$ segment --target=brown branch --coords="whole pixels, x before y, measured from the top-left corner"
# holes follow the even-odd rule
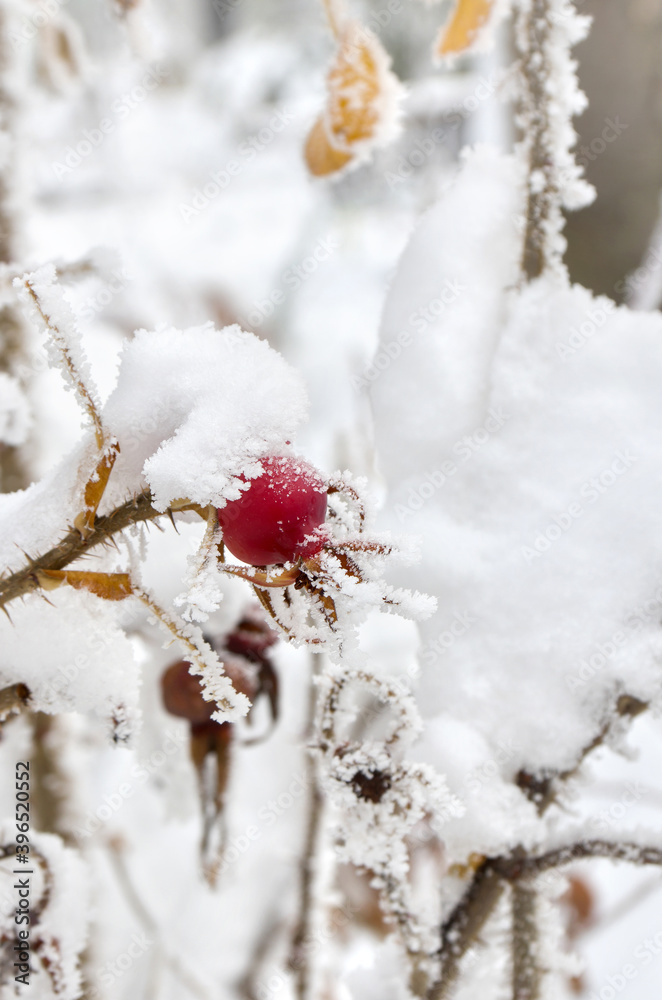
[[[0,722],[4,722],[8,715],[20,712],[28,703],[30,696],[30,692],[27,686],[22,683],[16,683],[0,690]]]
[[[168,512],[158,511],[152,506],[150,492],[144,492],[105,515],[96,518],[94,526],[87,538],[81,538],[80,532],[75,528],[70,528],[64,538],[54,547],[42,555],[30,560],[23,568],[0,580],[0,608],[4,609],[9,602],[39,589],[38,572],[44,570],[62,570],[96,546],[109,541],[116,534],[135,524],[152,520]]]
[[[527,4],[520,0],[516,36],[521,59],[520,70],[524,92],[519,115],[528,148],[528,191],[522,269],[528,281],[540,276],[549,265],[547,241],[547,230],[555,212],[559,212],[559,197],[558,182],[550,145],[549,104],[553,97],[548,88],[548,82],[552,77],[547,53],[553,26],[549,16],[549,0],[531,0]],[[533,177],[542,177],[542,183],[533,183]]]
[[[476,871],[473,881],[442,926],[442,940],[438,954],[442,963],[440,976],[428,993],[427,1000],[445,1000],[458,977],[461,959],[477,940],[483,927],[495,909],[506,884],[534,878],[548,871],[590,858],[603,858],[645,866],[651,865],[662,866],[662,848],[642,845],[631,842],[622,843],[600,839],[575,842],[549,851],[541,855],[527,855],[521,847],[506,856],[484,859]]]
[[[556,869],[578,861],[593,858],[607,858],[615,861],[626,862],[642,866],[654,865],[662,866],[662,848],[642,845],[632,842],[619,842],[600,839],[574,842],[537,856],[527,856],[517,852],[509,856],[495,859],[487,863],[492,865],[503,879],[513,882],[524,877],[536,876],[552,869]]]
[[[470,886],[443,925],[439,955],[442,961],[440,977],[432,986],[428,994],[427,1000],[446,1000],[459,975],[461,960],[467,951],[476,943],[483,928],[501,898],[505,885],[503,878],[496,872],[494,864],[487,858],[479,867]]]
[[[537,892],[534,886],[524,881],[516,881],[512,890],[512,1000],[539,1000],[542,973],[538,960]]]
[[[301,864],[298,917],[292,936],[289,964],[295,975],[295,987],[297,1000],[306,1000],[311,995],[312,975],[308,945],[312,927],[317,879],[317,860],[322,832],[323,818],[323,797],[319,784],[317,762],[312,749],[308,749],[306,759],[306,776],[308,788],[308,815],[304,847]],[[320,654],[312,654],[313,666],[309,695],[307,729],[308,743],[312,737],[315,718],[317,714],[317,686],[314,679],[320,672]]]
[[[608,719],[597,734],[581,751],[575,763],[564,771],[533,774],[521,769],[516,778],[517,785],[536,806],[541,816],[556,800],[556,783],[568,780],[576,775],[581,765],[593,751],[603,745],[614,730],[614,719]],[[648,704],[628,694],[623,694],[616,700],[615,713],[622,719],[634,719],[648,708]]]

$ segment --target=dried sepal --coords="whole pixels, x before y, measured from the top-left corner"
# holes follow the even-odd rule
[[[456,0],[455,6],[448,20],[442,28],[435,46],[435,53],[437,57],[445,57],[459,54],[469,49],[478,39],[482,30],[488,21],[494,8],[494,0]]]
[[[113,438],[103,449],[100,458],[92,475],[86,483],[83,494],[83,509],[75,518],[74,525],[80,533],[82,538],[88,537],[93,531],[96,514],[118,454],[120,450],[119,443]]]
[[[113,601],[123,600],[132,595],[134,591],[129,574],[122,573],[111,573],[65,570],[49,570],[43,569],[37,571],[36,575],[40,586],[44,590],[52,590],[64,584],[78,590],[84,590],[106,600]]]
[[[305,148],[305,159],[310,172],[315,176],[325,176],[336,173],[351,164],[355,165],[366,159],[374,148],[387,142],[397,133],[398,105],[401,89],[399,82],[390,69],[390,59],[375,35],[356,21],[348,21],[339,32],[337,52],[327,79],[327,106],[311,130]]]

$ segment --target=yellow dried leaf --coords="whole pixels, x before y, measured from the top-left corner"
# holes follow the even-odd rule
[[[472,45],[480,31],[487,21],[494,5],[494,0],[457,0],[456,5],[449,19],[440,32],[435,51],[438,56],[444,56],[459,53],[467,49]]]
[[[331,145],[323,119],[319,118],[313,127],[308,137],[305,148],[305,157],[308,168],[314,177],[325,176],[343,168],[353,158],[350,153],[342,151]]]
[[[46,590],[54,589],[64,584],[80,590],[85,590],[101,598],[112,601],[122,600],[131,595],[133,590],[129,574],[74,571],[38,570],[37,575],[39,585]]]
[[[305,158],[310,171],[316,176],[322,176],[338,171],[351,162],[366,145],[389,133],[396,116],[398,85],[396,79],[389,69],[389,60],[377,39],[357,22],[350,22],[343,30],[335,58],[327,78],[327,104],[325,110],[310,132],[305,149]]]
[[[96,513],[106,487],[116,459],[120,449],[118,442],[115,440],[110,442],[109,446],[104,450],[92,476],[85,486],[84,495],[84,510],[75,517],[74,525],[83,538],[87,537],[93,530]]]

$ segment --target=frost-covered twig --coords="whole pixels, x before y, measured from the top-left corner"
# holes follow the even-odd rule
[[[39,588],[37,573],[42,570],[62,570],[96,546],[111,541],[114,535],[133,525],[163,516],[165,512],[156,510],[152,505],[150,492],[144,492],[104,515],[97,518],[93,530],[87,537],[83,538],[77,528],[70,528],[60,543],[45,553],[34,557],[27,556],[28,561],[23,568],[0,580],[0,608],[5,609],[9,603],[19,597],[23,597]]]
[[[516,852],[507,857],[493,860],[491,863],[503,878],[512,881],[522,878],[541,874],[552,869],[556,869],[580,860],[591,858],[606,858],[616,861],[628,862],[639,866],[662,865],[662,847],[647,845],[633,841],[623,841],[602,838],[590,840],[580,840],[548,851],[540,855],[522,856]]]
[[[517,785],[537,807],[541,816],[556,799],[558,784],[575,776],[581,765],[593,751],[604,744],[609,737],[613,735],[616,721],[612,715],[603,725],[594,738],[583,748],[576,761],[571,767],[561,772],[533,775],[523,769],[517,775]],[[632,720],[648,708],[648,704],[628,694],[623,694],[618,697],[614,710],[617,719]]]
[[[445,921],[442,927],[440,951],[441,967],[440,975],[428,993],[427,1000],[446,1000],[458,979],[461,960],[468,950],[476,943],[483,928],[500,900],[505,888],[505,882],[497,873],[489,861],[485,860],[477,869],[470,887]]]
[[[516,0],[516,42],[520,60],[521,95],[518,123],[523,133],[523,147],[528,163],[528,183],[522,269],[527,279],[532,280],[547,270],[560,268],[565,243],[561,236],[563,225],[562,208],[576,209],[590,202],[593,190],[581,178],[581,171],[570,152],[576,137],[571,124],[571,118],[585,107],[585,98],[577,85],[574,62],[570,57],[570,48],[584,37],[589,25],[588,19],[577,15],[568,0]]]
[[[54,267],[49,266],[15,281],[16,287],[25,289],[22,297],[31,307],[31,311],[51,339],[60,356],[67,381],[74,390],[82,407],[87,414],[94,429],[98,449],[103,447],[105,437],[100,416],[100,405],[95,387],[92,383],[73,313],[56,284]]]
[[[289,963],[295,974],[295,987],[298,1000],[306,1000],[311,995],[312,971],[306,945],[312,933],[318,886],[318,858],[323,828],[323,797],[319,781],[317,757],[312,749],[308,748],[306,759],[306,784],[308,791],[308,813],[304,846],[301,862],[298,915],[292,938]],[[318,712],[317,703],[318,690],[316,680],[319,670],[320,654],[312,654],[313,674],[311,678],[307,727],[307,741],[312,740],[315,721]]]
[[[538,955],[537,893],[533,885],[523,881],[518,881],[513,885],[511,902],[512,910],[512,1000],[535,1000],[539,997],[542,975],[542,971],[539,965]]]
[[[602,838],[591,840],[580,839],[537,855],[526,853],[520,846],[506,856],[484,859],[477,868],[471,884],[442,925],[442,942],[438,953],[441,960],[441,974],[429,991],[427,1000],[446,1000],[459,975],[461,959],[476,942],[482,929],[494,911],[506,885],[534,879],[545,873],[588,858],[606,858],[642,866],[662,866],[662,847],[647,845],[642,842]],[[533,892],[534,887],[532,883],[528,890]],[[523,996],[536,997],[534,993]]]

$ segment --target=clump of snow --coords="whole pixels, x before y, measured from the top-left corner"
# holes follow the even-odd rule
[[[502,805],[483,794],[493,780],[511,782],[521,767],[534,772],[569,768],[612,715],[618,695],[625,691],[644,701],[659,704],[662,642],[659,631],[662,549],[658,522],[662,501],[660,462],[662,316],[630,312],[569,283],[563,274],[545,277],[518,291],[511,286],[519,254],[512,214],[517,202],[505,178],[510,161],[479,153],[469,159],[453,190],[425,217],[407,249],[387,300],[380,337],[383,345],[392,341],[403,324],[452,282],[459,281],[459,293],[436,320],[413,329],[413,341],[378,379],[372,390],[380,465],[389,485],[392,521],[423,537],[423,564],[405,572],[406,582],[439,596],[439,612],[421,627],[423,672],[419,695],[421,708],[430,721],[426,751],[443,772],[454,775],[450,788],[469,805],[480,843],[522,836],[533,821],[528,800],[504,818]],[[444,718],[465,729],[463,738],[444,741]],[[466,850],[466,829],[448,835],[452,851]],[[473,801],[469,778],[482,775],[483,790]]]
[[[104,426],[119,440],[121,452],[112,476],[109,502],[116,500],[122,489],[137,491],[149,485],[156,509],[165,510],[174,500],[186,498],[199,504],[221,506],[240,495],[237,477],[243,473],[249,477],[260,473],[259,458],[269,453],[282,453],[307,412],[307,396],[300,378],[267,343],[233,325],[218,332],[211,323],[183,331],[170,328],[152,332],[141,330],[123,347],[117,385],[103,409]]]
[[[139,716],[138,705],[140,678],[131,644],[117,620],[116,606],[92,595],[65,587],[49,592],[48,602],[40,595],[31,595],[10,605],[11,621],[3,615],[0,624],[0,685],[4,686],[21,681],[29,687],[33,710],[51,713],[93,711],[110,721],[121,709],[134,725]]]

